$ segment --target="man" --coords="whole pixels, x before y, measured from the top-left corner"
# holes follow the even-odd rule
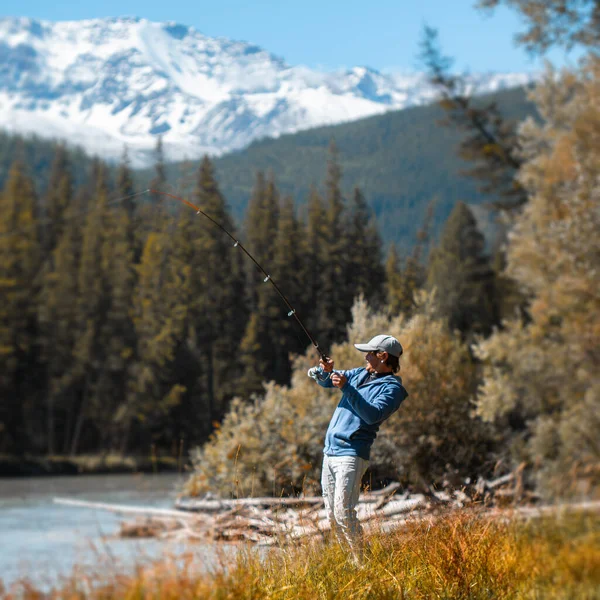
[[[340,540],[347,542],[355,560],[359,561],[362,531],[355,509],[359,497],[361,481],[369,463],[370,450],[381,424],[395,412],[408,394],[403,386],[400,377],[395,376],[399,369],[399,358],[403,352],[400,342],[390,335],[377,335],[366,344],[354,344],[359,351],[366,353],[366,366],[347,371],[333,371],[334,361],[320,361],[320,368],[309,369],[309,376],[315,378],[321,387],[337,387],[343,394],[330,422],[325,439],[322,475],[322,491],[332,528]]]

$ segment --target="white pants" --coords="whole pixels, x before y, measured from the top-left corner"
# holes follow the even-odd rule
[[[362,478],[368,466],[369,462],[359,457],[351,456],[341,456],[337,457],[324,455],[321,483],[325,505],[332,528],[339,540],[347,542],[352,552],[355,557],[360,554],[360,539],[362,535],[362,529],[357,518],[356,507],[359,497]]]

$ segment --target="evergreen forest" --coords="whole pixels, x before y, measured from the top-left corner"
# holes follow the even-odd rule
[[[439,106],[373,118],[332,130],[328,128],[253,145],[244,154],[177,166],[178,190],[241,241],[287,296],[311,334],[343,370],[362,365],[363,357],[352,346],[382,332],[397,336],[405,348],[400,374],[410,395],[397,413],[383,425],[374,448],[369,474],[373,486],[393,479],[410,488],[466,487],[483,477],[518,474],[519,494],[537,497],[593,495],[600,484],[600,182],[600,63],[595,26],[565,29],[549,15],[539,23],[525,11],[530,28],[521,41],[534,53],[575,41],[588,50],[575,67],[558,72],[551,67],[528,94],[526,114],[505,113],[497,97],[472,100],[466,82],[451,72],[432,28],[423,30],[422,59],[440,95]],[[256,267],[218,227],[188,207],[160,193],[139,194],[142,179],[151,190],[173,191],[173,167],[165,165],[159,139],[152,173],[133,173],[125,153],[117,168],[55,144],[40,162],[32,162],[33,146],[17,141],[3,177],[0,207],[0,453],[13,455],[148,454],[176,455],[184,447],[194,466],[186,488],[190,494],[292,494],[318,489],[323,437],[338,396],[317,386],[305,373],[319,358],[283,302]],[[382,144],[392,136],[397,147],[414,148],[415,143],[400,123],[423,109],[431,111],[427,126],[456,136],[453,160],[477,197],[448,192],[446,183]],[[396,167],[405,169],[406,187],[416,190],[401,219],[386,177]],[[485,205],[496,215],[493,240],[482,230],[477,205]],[[440,164],[433,134],[420,142],[430,148],[429,166]],[[299,192],[294,179],[300,172],[304,188]],[[317,162],[325,172],[313,181]],[[305,154],[302,170],[294,157]],[[282,168],[272,166],[275,151]],[[485,0],[492,9],[503,1]]]

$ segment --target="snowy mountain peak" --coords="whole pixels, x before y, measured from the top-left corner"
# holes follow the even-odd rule
[[[422,74],[384,74],[363,65],[343,72],[325,73],[300,66],[289,66],[282,59],[253,44],[206,36],[191,27],[172,22],[158,23],[135,17],[53,22],[23,18],[0,18],[0,127],[16,132],[32,132],[42,136],[63,138],[107,159],[117,159],[126,144],[134,165],[147,164],[158,135],[162,136],[168,159],[197,158],[205,153],[217,154],[244,147],[256,138],[275,136],[326,124],[335,124],[430,101],[434,94]],[[532,77],[522,74],[488,75],[473,78],[475,88],[483,92],[526,83]]]

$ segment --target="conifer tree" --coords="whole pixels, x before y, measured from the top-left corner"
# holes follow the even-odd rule
[[[280,210],[279,221],[275,240],[272,272],[284,294],[299,313],[303,316],[309,314],[309,309],[314,300],[306,295],[306,283],[309,278],[306,261],[306,243],[303,225],[297,218],[294,200],[291,196],[287,196],[282,202]],[[285,333],[279,338],[285,340],[286,353],[302,353],[309,343],[292,317],[287,319],[284,312],[279,313],[285,318],[280,329]],[[286,307],[280,301],[281,311],[286,311]]]
[[[45,223],[43,227],[44,253],[46,258],[50,257],[61,236],[64,225],[62,219],[66,210],[71,204],[73,197],[73,180],[70,170],[70,165],[67,151],[64,145],[60,144],[56,148],[45,200]]]
[[[58,450],[68,453],[68,441],[71,437],[73,426],[73,390],[69,382],[69,374],[73,357],[73,350],[77,334],[77,317],[76,300],[78,296],[78,270],[81,246],[80,225],[79,220],[75,218],[76,210],[72,203],[64,212],[65,221],[61,236],[52,254],[52,268],[45,271],[43,276],[39,312],[41,342],[43,346],[47,376],[46,383],[47,411],[47,453],[52,454]],[[59,425],[62,435],[58,433]]]
[[[403,307],[402,302],[402,272],[401,263],[395,245],[391,244],[389,248],[385,266],[386,278],[386,294],[389,310],[392,315],[396,315],[402,312]]]
[[[487,335],[498,322],[498,314],[495,297],[495,278],[488,257],[485,253],[485,239],[479,231],[474,217],[466,204],[459,202],[455,206],[444,228],[439,245],[432,254],[428,271],[427,286],[431,289],[435,288],[436,292],[438,314],[447,321],[451,330],[458,329],[464,336],[469,337],[475,333]]]
[[[150,201],[140,212],[146,231],[161,231],[163,222],[167,217],[169,212],[164,195],[155,193],[149,193]],[[162,137],[158,137],[156,144],[154,156],[155,161],[154,166],[155,173],[153,178],[150,183],[150,189],[160,191],[164,191],[167,181],[166,169],[164,159],[164,155]]]
[[[27,446],[31,432],[29,425],[36,422],[39,392],[39,361],[37,310],[37,303],[39,299],[39,274],[42,258],[37,211],[37,200],[32,180],[26,175],[23,163],[18,159],[11,168],[7,182],[0,199],[0,305],[0,392],[4,400],[0,404],[0,424],[7,447],[19,452]]]
[[[177,378],[176,362],[186,334],[191,281],[189,264],[179,262],[173,253],[173,244],[165,232],[149,233],[137,270],[137,282],[132,305],[136,342],[136,359],[131,368],[130,384],[126,401],[120,408],[116,416],[121,431],[120,450],[125,452],[133,439],[137,446],[147,447],[153,440],[153,431],[160,427],[163,438],[167,438],[165,431],[169,415],[179,406],[186,391],[185,384]],[[189,413],[181,418],[182,424],[194,420]]]
[[[347,261],[349,265],[347,272],[349,276],[346,285],[347,289],[352,291],[353,297],[358,297],[361,293],[372,307],[378,307],[385,304],[384,292],[385,272],[382,260],[382,244],[375,220],[360,189],[356,187],[353,194],[353,199],[349,213],[349,221],[346,227],[346,233],[348,242],[346,251]]]
[[[274,240],[277,229],[279,206],[279,195],[272,175],[267,182],[262,172],[257,172],[256,182],[249,202],[244,224],[246,241],[246,247],[259,263],[267,268],[271,265],[274,252]],[[247,264],[249,309],[256,310],[258,303],[258,288],[256,284],[260,276],[254,264]]]
[[[326,212],[323,200],[317,189],[312,185],[309,197],[305,238],[307,242],[305,296],[310,302],[310,311],[307,316],[310,330],[324,349],[327,345],[325,338],[327,331],[327,321],[322,315],[324,306],[323,299],[323,284],[322,269],[326,259]]]
[[[244,368],[243,386],[247,394],[262,392],[264,382],[272,380],[284,384],[288,383],[291,372],[289,354],[302,352],[306,346],[304,335],[298,328],[292,314],[285,318],[289,310],[283,301],[270,284],[258,287],[258,309],[250,316],[241,347],[241,357]],[[279,211],[279,222],[273,245],[273,255],[269,270],[282,293],[293,303],[294,308],[304,315],[304,309],[307,304],[304,298],[304,267],[302,259],[303,243],[299,224],[296,218],[293,199],[289,196],[283,202]]]
[[[473,103],[468,91],[468,83],[461,77],[450,73],[452,60],[442,55],[439,47],[437,30],[429,27],[424,27],[420,57],[428,72],[430,81],[438,90],[441,96],[440,104],[446,115],[443,125],[457,128],[467,133],[459,148],[459,156],[474,165],[465,174],[479,181],[481,192],[493,196],[493,205],[500,210],[511,211],[520,207],[528,200],[525,191],[516,176],[522,162],[520,155],[516,124],[508,121],[503,117],[496,103],[492,102],[480,107]]]
[[[104,371],[108,380],[109,397],[105,399],[104,407],[112,405],[112,415],[126,396],[129,371],[133,360],[135,344],[135,333],[130,314],[135,282],[134,257],[131,236],[132,227],[129,215],[125,207],[118,206],[107,214],[102,247],[102,277],[105,285],[106,301],[106,313],[99,333],[104,357]]]
[[[412,252],[407,258],[402,268],[397,262],[397,257],[394,250],[393,256],[388,256],[388,277],[392,276],[392,285],[388,285],[388,292],[393,294],[389,301],[393,311],[401,313],[408,317],[412,316],[417,308],[416,299],[417,292],[425,286],[426,274],[423,255],[426,254],[429,242],[431,221],[433,216],[433,202],[429,206],[422,228],[417,233],[417,240]],[[395,270],[399,268],[399,277],[394,276]]]
[[[79,399],[76,410],[75,422],[70,450],[70,454],[77,454],[80,447],[82,433],[85,425],[93,417],[99,417],[99,411],[103,411],[102,401],[109,395],[104,367],[104,356],[100,333],[106,317],[108,298],[103,266],[103,247],[107,215],[107,194],[106,167],[101,163],[97,163],[92,174],[95,179],[95,192],[90,201],[91,205],[87,213],[82,234],[81,258],[79,264],[77,287],[79,291],[76,304],[77,312],[77,338],[73,351],[72,367],[69,376],[70,383],[77,387]],[[95,424],[95,431],[105,428],[107,424],[98,419]],[[89,439],[91,443],[98,442],[94,439]]]
[[[125,147],[122,156],[117,173],[116,190],[120,198],[130,196],[134,194],[134,187],[127,147]],[[122,204],[126,211],[130,220],[133,219],[135,211],[135,202],[131,199],[128,198],[122,202]]]
[[[210,424],[222,415],[227,401],[235,390],[235,379],[231,373],[237,359],[239,342],[243,334],[246,320],[246,311],[244,303],[244,283],[241,256],[221,230],[204,218],[194,220],[193,235],[182,235],[181,239],[190,239],[192,251],[190,260],[192,288],[190,309],[194,333],[192,341],[194,354],[203,374],[198,382],[200,395],[206,404],[205,409],[206,423]],[[215,178],[212,164],[208,157],[204,157],[200,166],[194,201],[204,212],[230,232],[235,232],[234,226]]]
[[[341,169],[339,163],[338,152],[334,142],[330,143],[326,183],[326,204],[323,233],[323,262],[320,269],[321,286],[320,311],[321,322],[320,329],[325,332],[325,342],[340,341],[344,335],[354,297],[353,292],[347,284],[351,277],[351,271],[348,261],[347,251],[349,240],[344,230],[345,216],[345,206],[341,190]]]

